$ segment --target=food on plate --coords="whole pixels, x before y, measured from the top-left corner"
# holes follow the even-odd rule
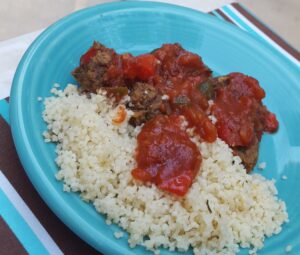
[[[278,122],[275,115],[267,110],[266,106],[263,105],[261,100],[265,97],[265,92],[259,85],[257,80],[253,78],[240,73],[231,73],[230,75],[213,78],[200,85],[200,89],[208,99],[213,99],[214,102],[211,108],[211,113],[217,120],[216,125],[218,136],[228,144],[233,150],[236,155],[240,156],[247,170],[251,172],[257,161],[259,145],[263,132],[275,132],[278,127]]]
[[[72,72],[80,86],[69,85],[64,89],[52,88],[53,96],[45,99],[43,117],[48,125],[44,135],[46,141],[57,143],[56,149],[57,155],[56,162],[59,168],[56,178],[64,182],[64,191],[79,192],[83,200],[93,203],[96,210],[105,215],[109,224],[114,222],[129,233],[128,241],[131,248],[140,245],[158,254],[161,247],[171,250],[186,251],[191,248],[195,254],[236,254],[240,247],[251,248],[252,253],[263,247],[264,238],[281,232],[281,225],[288,220],[285,203],[278,198],[274,180],[268,180],[258,174],[248,174],[257,161],[259,143],[263,132],[275,132],[279,126],[276,118],[262,103],[265,93],[254,78],[238,73],[232,73],[225,76],[212,77],[212,72],[203,62],[200,56],[185,50],[178,44],[166,44],[148,54],[134,56],[128,53],[118,54],[113,50],[95,42],[91,48],[81,57],[79,66]],[[122,232],[116,232],[114,236],[122,239]]]
[[[173,114],[183,115],[187,120],[190,126],[195,128],[196,132],[206,141],[212,142],[216,139],[217,135],[231,147],[236,155],[240,156],[248,172],[252,170],[257,161],[259,145],[263,132],[275,132],[279,126],[275,115],[268,111],[261,101],[265,96],[264,90],[259,86],[258,81],[253,78],[240,73],[232,73],[226,76],[212,78],[210,69],[204,65],[200,56],[185,50],[178,44],[166,44],[150,53],[135,57],[128,53],[118,54],[112,49],[107,48],[95,41],[93,45],[81,58],[79,66],[72,72],[84,91],[93,93],[102,88],[119,100],[128,93],[131,99],[127,107],[131,109],[134,113],[130,120],[131,125],[140,125],[157,115],[164,114],[168,115]],[[207,111],[216,118],[216,126],[211,123]],[[213,104],[209,110],[208,100],[213,100]]]

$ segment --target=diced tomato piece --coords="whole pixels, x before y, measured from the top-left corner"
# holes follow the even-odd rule
[[[138,180],[145,181],[143,182],[148,182],[148,181],[150,182],[152,180],[153,176],[151,176],[149,172],[148,172],[143,169],[139,168],[136,168],[132,170],[131,173],[134,178]]]
[[[132,55],[124,54],[122,56],[122,62],[123,74],[126,79],[130,79],[131,80],[135,79],[136,75],[136,66],[135,59]]]
[[[151,77],[155,75],[159,62],[160,61],[153,56],[153,55],[149,54],[145,54],[139,56],[127,59],[124,59],[123,63],[123,67],[124,75],[127,79],[137,79],[142,81],[146,81]]]
[[[155,74],[159,61],[157,58],[150,54],[145,54],[137,57],[136,56],[137,72],[137,78],[142,80],[145,81],[147,80]]]
[[[246,123],[249,125],[242,125],[239,132],[240,139],[242,143],[243,144],[247,145],[251,143],[251,142],[254,137],[254,132],[253,128],[252,123]]]
[[[192,175],[183,173],[183,174],[180,175],[175,177],[168,180],[166,180],[157,186],[161,189],[177,195],[180,196],[184,196],[187,192],[187,191],[192,184],[193,180]]]
[[[217,130],[216,128],[211,122],[206,115],[201,109],[197,108],[190,107],[186,107],[182,109],[181,108],[182,113],[186,118],[189,123],[190,128],[191,127],[195,127],[197,132],[200,136],[202,138],[206,141],[209,142],[214,142],[217,138]]]
[[[204,67],[204,66],[203,62],[202,62],[200,57],[196,54],[190,53],[191,52],[187,52],[178,57],[178,63],[185,67],[199,69]]]
[[[217,130],[216,128],[209,119],[205,119],[201,126],[202,130],[202,138],[206,141],[211,143],[215,141],[217,138]]]
[[[111,121],[115,124],[120,124],[126,119],[127,113],[125,109],[125,106],[121,106],[123,105],[119,106],[117,114],[117,116]]]

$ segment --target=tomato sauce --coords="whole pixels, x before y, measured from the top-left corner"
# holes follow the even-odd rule
[[[227,76],[229,80],[227,85],[216,90],[216,96],[212,110],[213,115],[215,116],[217,120],[216,127],[218,132],[218,136],[231,146],[249,146],[253,141],[256,135],[259,141],[264,131],[269,132],[275,132],[278,127],[278,122],[274,114],[269,112],[262,104],[261,100],[265,97],[265,92],[259,85],[257,80],[253,78],[240,73],[232,73]]]
[[[151,80],[154,86],[160,90],[162,94],[168,95],[170,104],[173,112],[174,113],[185,116],[189,124],[189,127],[195,127],[195,131],[207,142],[212,142],[216,140],[217,136],[217,132],[215,127],[208,118],[205,112],[208,107],[207,99],[201,94],[198,88],[199,85],[210,77],[211,72],[203,63],[199,55],[184,50],[179,44],[166,44],[152,53],[161,62],[160,72]]]
[[[135,168],[132,172],[133,177],[141,181],[154,183],[161,189],[170,192],[179,196],[184,196],[187,192],[199,170],[201,162],[201,155],[195,143],[191,141],[187,133],[183,130],[182,125],[183,120],[182,117],[175,115],[165,116],[167,115],[159,115],[145,123],[137,138],[138,145],[136,153],[137,168]]]
[[[205,81],[211,76],[211,72],[204,64],[198,55],[185,50],[178,44],[165,44],[160,48],[149,54],[143,54],[136,57],[128,53],[120,55],[115,54],[113,58],[112,64],[108,69],[106,74],[109,80],[113,80],[112,84],[120,84],[127,83],[131,84],[136,81],[146,82],[151,85],[157,88],[162,95],[167,95],[169,99],[169,103],[171,107],[172,113],[185,116],[188,121],[190,127],[195,127],[195,131],[207,142],[212,142],[216,140],[217,136],[217,131],[215,127],[208,118],[205,113],[208,107],[207,99],[202,95],[198,88],[199,84]],[[81,58],[84,60],[93,54],[92,48]],[[166,109],[161,109],[162,114],[166,113]]]
[[[201,162],[201,155],[199,150],[182,127],[182,119],[187,120],[188,128],[194,128],[195,133],[199,135],[201,139],[207,142],[213,142],[219,137],[225,141],[232,149],[258,148],[257,144],[264,132],[275,132],[279,126],[275,115],[267,110],[261,101],[265,96],[264,90],[259,86],[258,81],[253,78],[240,73],[232,73],[223,77],[211,78],[211,70],[204,65],[200,56],[185,50],[178,44],[166,44],[150,53],[137,56],[129,54],[118,54],[113,50],[94,43],[96,48],[92,47],[81,57],[80,62],[83,68],[77,70],[77,76],[83,82],[87,82],[86,88],[95,88],[89,83],[91,79],[97,83],[100,78],[102,88],[106,89],[108,97],[112,95],[118,100],[134,90],[135,83],[144,83],[145,91],[136,91],[136,95],[140,95],[141,99],[147,88],[152,87],[149,93],[157,93],[152,98],[167,98],[167,102],[159,104],[158,111],[151,118],[147,119],[137,139],[136,158],[137,166],[132,172],[133,178],[146,182],[154,183],[161,189],[177,195],[182,196],[186,194],[199,170]],[[124,108],[120,108],[116,117],[113,121],[114,125],[121,123],[126,119],[126,112]],[[210,111],[217,120],[214,126],[207,115]],[[213,105],[209,108],[207,98],[214,99]],[[98,62],[101,55],[106,57],[106,61]],[[87,66],[92,69],[85,74],[87,78],[81,74],[86,71]],[[216,81],[210,87],[208,81]],[[137,100],[140,108],[141,101]],[[206,86],[200,86],[205,82]]]
[[[120,106],[119,107],[117,112],[117,116],[112,120],[113,124],[120,124],[126,119],[127,113],[125,108],[126,107],[122,105]]]
[[[135,57],[123,57],[123,67],[124,77],[127,79],[134,80],[147,81],[148,79],[156,74],[158,68],[159,62],[153,55],[149,54],[145,54]]]

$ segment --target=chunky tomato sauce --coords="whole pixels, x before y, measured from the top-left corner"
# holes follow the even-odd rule
[[[152,54],[161,62],[161,70],[160,74],[153,78],[153,84],[164,94],[168,95],[172,110],[174,113],[185,116],[188,121],[190,127],[195,127],[196,131],[202,138],[208,142],[213,142],[217,137],[217,131],[205,113],[208,107],[207,99],[201,94],[198,88],[199,85],[210,77],[211,72],[203,63],[200,57],[193,53],[186,51],[177,45],[164,45]]]
[[[253,78],[240,73],[232,73],[227,76],[228,81],[226,86],[216,89],[216,96],[212,110],[213,115],[216,117],[217,121],[216,125],[219,137],[225,141],[229,146],[249,146],[253,141],[256,135],[259,141],[264,131],[271,132],[275,132],[278,127],[278,122],[274,114],[269,112],[266,107],[262,106],[261,100],[265,97],[265,92],[259,85],[257,81]]]
[[[175,115],[168,116],[164,115],[159,115],[145,123],[137,138],[138,145],[136,153],[136,159],[138,167],[132,171],[132,175],[137,179],[146,182],[153,182],[161,189],[175,194],[181,196],[185,195],[199,170],[201,159],[201,155],[197,147],[190,139],[187,133],[182,128],[182,117]]]
[[[208,102],[198,89],[199,84],[206,80],[211,74],[210,70],[204,65],[200,57],[197,55],[186,51],[177,45],[164,45],[163,47],[155,51],[151,54],[147,54],[136,57],[128,57],[124,63],[124,75],[129,79],[138,79],[150,83],[160,91],[162,95],[167,95],[170,106],[171,113],[176,114],[169,117],[161,116],[155,118],[146,123],[138,137],[137,158],[138,168],[132,171],[132,175],[137,179],[154,182],[162,189],[178,195],[185,195],[199,169],[201,158],[200,153],[195,144],[191,142],[187,134],[180,127],[180,119],[179,115],[183,115],[188,121],[190,127],[195,127],[198,134],[205,140],[212,143],[217,137],[217,133],[216,129],[204,112],[208,107]],[[161,109],[165,113],[168,109]]]
[[[128,53],[124,54],[118,54],[113,50],[95,42],[93,46],[80,58],[80,67],[74,70],[73,74],[86,91],[96,92],[99,87],[106,90],[108,97],[112,95],[119,101],[123,96],[131,93],[133,108],[129,108],[143,121],[133,123],[145,123],[137,139],[138,144],[136,150],[137,169],[132,170],[133,177],[141,181],[154,183],[161,189],[182,196],[187,192],[199,170],[201,159],[201,155],[197,147],[182,128],[182,116],[188,121],[188,127],[193,128],[203,141],[214,142],[218,136],[226,142],[241,158],[246,167],[246,163],[252,168],[256,163],[258,152],[258,144],[264,132],[275,132],[279,125],[276,116],[268,111],[261,101],[265,96],[265,92],[254,78],[238,73],[232,73],[223,77],[211,78],[211,71],[204,64],[198,55],[185,50],[178,44],[166,44],[150,53],[141,55],[136,57]],[[117,117],[113,120],[115,124],[121,123],[126,117],[124,109],[120,109]],[[216,125],[212,124],[207,115],[210,111],[216,118]],[[213,106],[209,110],[208,99],[214,99]]]
[[[113,53],[112,63],[105,74],[110,81],[110,87],[119,86],[125,83],[129,83],[133,81],[142,81],[152,85],[158,89],[162,95],[168,95],[170,108],[168,109],[161,108],[161,113],[173,113],[185,116],[189,123],[190,127],[195,127],[198,134],[205,140],[212,143],[217,137],[217,132],[214,126],[206,116],[205,112],[208,107],[207,99],[200,93],[198,86],[210,77],[211,72],[203,63],[200,57],[196,54],[186,51],[178,44],[166,44],[152,53],[140,55],[135,57],[128,53],[120,55]],[[81,58],[81,63],[85,64],[97,53],[92,46]]]

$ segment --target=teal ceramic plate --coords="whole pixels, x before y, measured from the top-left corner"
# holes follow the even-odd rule
[[[233,26],[208,15],[189,9],[166,4],[146,2],[120,2],[96,6],[71,14],[48,28],[34,41],[21,60],[15,75],[11,96],[11,122],[14,141],[21,161],[31,181],[42,197],[59,218],[79,236],[91,245],[106,254],[145,254],[149,253],[140,247],[133,249],[128,248],[126,237],[117,241],[112,235],[119,227],[106,225],[104,217],[96,213],[92,206],[81,201],[78,194],[67,194],[62,191],[62,184],[53,177],[56,172],[54,144],[44,144],[41,133],[47,128],[41,117],[43,106],[36,98],[50,96],[49,90],[55,82],[66,85],[75,82],[69,73],[78,65],[80,56],[87,50],[93,41],[97,40],[119,52],[130,52],[136,54],[152,50],[164,43],[179,42],[185,48],[202,56],[206,64],[218,74],[226,74],[233,71],[238,71],[256,77],[266,91],[267,97],[264,102],[278,117],[281,129],[274,135],[265,135],[262,141],[259,161],[267,161],[267,169],[261,173],[269,178],[276,179],[280,198],[286,201],[290,222],[284,225],[282,233],[266,240],[264,249],[258,254],[282,254],[287,244],[293,245],[293,254],[300,254],[300,184],[300,137],[299,133],[300,119],[299,101],[300,93],[300,70],[264,44]],[[280,178],[284,174],[289,178],[284,181]],[[243,249],[240,254],[247,254]],[[162,254],[170,254],[166,251]]]

